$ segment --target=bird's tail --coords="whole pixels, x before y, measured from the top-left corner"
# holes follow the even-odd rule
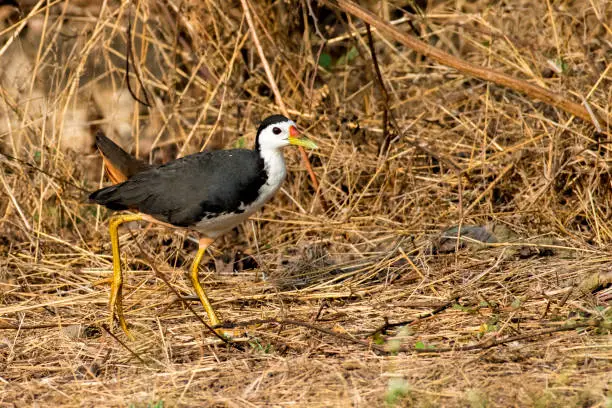
[[[103,205],[110,209],[117,211],[121,210],[125,210],[129,208],[121,203],[117,202],[118,193],[117,190],[120,185],[114,185],[107,187],[103,188],[94,192],[89,195],[89,202],[98,204]]]
[[[101,154],[109,177],[114,184],[117,184],[125,181],[134,175],[150,168],[151,166],[129,154],[107,137],[99,130],[96,134],[96,144]]]

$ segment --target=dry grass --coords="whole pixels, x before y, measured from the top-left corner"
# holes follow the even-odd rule
[[[92,136],[97,127],[141,157],[158,162],[206,148],[252,145],[257,120],[279,110],[238,1],[139,2],[132,10],[135,64],[130,81],[140,99],[146,98],[133,71],[139,72],[152,107],[141,106],[130,97],[124,80],[128,7],[117,2],[94,7],[85,2],[46,3],[22,0],[22,16],[6,5],[0,8],[2,20],[0,151],[23,161],[0,158],[0,406],[466,406],[603,407],[612,404],[610,315],[612,252],[609,128],[596,133],[591,125],[512,91],[458,74],[374,33],[376,52],[389,97],[389,111],[402,133],[392,126],[387,150],[382,125],[384,106],[361,22],[318,8],[318,28],[328,40],[321,68],[315,62],[322,44],[304,1],[249,2],[260,41],[288,112],[321,148],[309,155],[328,209],[324,211],[297,153],[287,152],[290,174],[282,192],[254,219],[214,245],[217,262],[209,262],[202,279],[224,320],[236,322],[264,319],[298,320],[332,332],[326,333],[301,325],[267,323],[251,328],[242,352],[218,344],[150,268],[161,270],[182,295],[193,295],[185,270],[197,247],[183,234],[134,226],[120,238],[127,271],[125,307],[136,340],[130,343],[116,327],[112,338],[105,330],[111,261],[105,210],[84,203],[85,193],[104,183]],[[471,2],[431,1],[425,12],[406,16],[395,7],[413,2],[372,2],[371,9],[388,20],[409,16],[421,39],[459,58],[515,76],[588,104],[602,118],[612,112],[611,5],[606,0]],[[487,237],[488,244],[440,242],[442,232],[455,237],[458,225],[487,227],[465,230],[468,237]],[[371,335],[384,324],[412,320],[445,304],[451,306],[433,315]],[[396,26],[410,33],[406,21]]]

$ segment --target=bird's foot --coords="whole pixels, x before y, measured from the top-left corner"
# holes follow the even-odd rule
[[[260,325],[255,325],[241,326],[232,322],[226,322],[216,324],[213,327],[218,334],[232,340],[246,339],[250,337],[252,332]]]

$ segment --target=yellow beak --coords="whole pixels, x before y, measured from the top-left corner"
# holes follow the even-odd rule
[[[303,146],[302,147],[313,149],[317,149],[319,147],[315,143],[306,137],[302,137],[298,138],[299,134],[300,134],[298,130],[293,126],[289,127],[290,136],[288,140],[291,145]]]

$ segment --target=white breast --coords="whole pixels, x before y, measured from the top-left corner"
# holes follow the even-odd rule
[[[239,209],[245,211],[241,213],[229,213],[220,215],[214,218],[207,219],[203,219],[192,228],[203,235],[214,239],[224,234],[247,219],[258,210],[270,199],[271,199],[281,186],[286,176],[286,168],[283,155],[281,149],[271,149],[269,150],[262,150],[261,154],[264,160],[264,164],[268,175],[266,183],[260,187],[257,199],[249,204],[242,204]]]

